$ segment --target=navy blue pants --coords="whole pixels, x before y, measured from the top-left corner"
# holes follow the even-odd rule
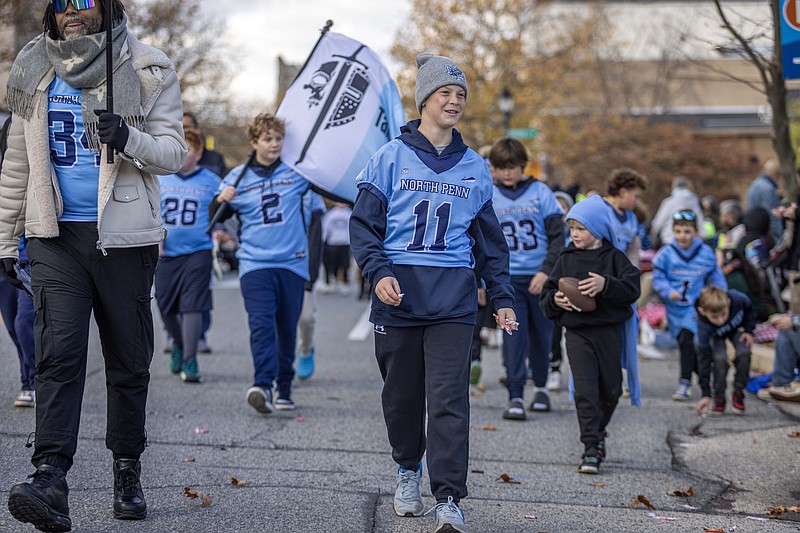
[[[375,326],[375,342],[376,356],[383,379],[382,406],[393,458],[397,464],[407,469],[415,469],[426,454],[432,493],[438,502],[445,502],[451,495],[457,502],[468,494],[466,485],[469,451],[469,350],[473,328],[471,324],[442,323],[426,326],[404,327]],[[427,410],[427,433],[426,428],[426,406]]]
[[[34,390],[35,360],[35,352],[33,326],[34,322],[34,311],[32,299],[26,294],[4,281],[0,280],[0,313],[10,336],[17,350],[20,363],[21,390]]]
[[[503,357],[507,372],[507,385],[509,398],[523,398],[523,392],[527,377],[526,357],[529,360],[529,365],[533,375],[534,382],[537,387],[545,387],[548,374],[550,349],[552,340],[553,322],[545,317],[539,305],[539,296],[528,292],[529,276],[513,276],[514,301],[513,308],[520,328],[511,335],[503,335]]]
[[[291,383],[294,376],[294,365],[297,328],[302,306],[305,280],[287,269],[266,268],[249,272],[241,278],[240,283],[249,322],[251,352],[255,368],[254,385],[270,390],[277,378],[278,393],[286,398],[291,390]]]

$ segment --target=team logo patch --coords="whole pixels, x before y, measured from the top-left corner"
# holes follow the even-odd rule
[[[412,171],[408,168],[404,168],[401,170],[401,174],[405,175],[406,174],[410,173]]]
[[[466,177],[461,179],[462,182],[467,183],[472,183],[476,182],[476,178],[471,176],[470,177]]]
[[[466,82],[465,76],[461,70],[457,66],[453,65],[446,65],[445,68],[448,74],[456,79],[457,81]]]
[[[385,326],[375,324],[374,327],[374,332],[377,334],[386,335],[385,328]]]

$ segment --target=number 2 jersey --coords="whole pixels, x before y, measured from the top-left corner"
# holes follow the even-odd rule
[[[237,213],[240,223],[240,247],[237,253],[240,278],[251,271],[267,268],[283,268],[291,271],[305,280],[309,280],[307,228],[304,216],[303,197],[310,188],[310,183],[281,161],[273,170],[255,163],[249,168],[236,188],[236,194],[229,205]],[[244,167],[240,165],[229,172],[216,193],[222,192],[225,187],[232,186]]]
[[[220,178],[210,170],[200,167],[196,171],[188,175],[174,174],[160,177],[161,209],[163,224],[167,231],[167,236],[163,244],[163,256],[172,257],[190,254],[202,250],[210,250],[213,246],[211,236],[205,233],[209,223],[208,209],[220,184]]]
[[[475,277],[471,269],[476,265],[485,280],[494,304],[509,308],[513,300],[509,283],[507,247],[492,207],[492,189],[491,176],[484,160],[465,145],[457,131],[453,130],[453,140],[440,154],[418,130],[417,119],[401,128],[401,136],[384,145],[370,160],[357,179],[359,194],[350,221],[351,248],[360,267],[373,286],[385,276],[396,277],[404,294],[401,304],[395,307],[384,304],[373,294],[371,321],[376,324],[394,326],[429,324],[432,320],[473,323],[477,306]]]
[[[547,275],[557,259],[563,239],[563,223],[561,219],[563,212],[551,190],[541,181],[529,180],[520,184],[516,189],[495,185],[493,195],[494,210],[504,234],[509,251],[510,258],[509,262],[511,275],[533,276],[543,269]],[[549,244],[548,223],[552,225],[551,232],[558,229],[558,246],[548,259]]]

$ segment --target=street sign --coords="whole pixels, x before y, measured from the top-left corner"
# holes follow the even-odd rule
[[[520,139],[524,139],[528,140],[537,138],[538,133],[538,129],[534,128],[510,128],[506,130],[506,136]]]
[[[784,79],[796,79],[800,78],[800,0],[782,0],[781,19],[781,41],[783,61],[783,75]]]

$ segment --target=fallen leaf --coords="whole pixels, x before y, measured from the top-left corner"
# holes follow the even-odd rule
[[[191,463],[195,462],[195,458],[193,457],[188,457],[183,459],[182,458],[182,462]]]
[[[496,431],[497,429],[497,427],[493,425],[489,424],[486,424],[481,426],[481,429],[485,431]]]
[[[789,438],[800,438],[800,431],[796,431],[789,434],[788,435]]]
[[[474,390],[472,391],[470,391],[470,396],[474,397],[475,398],[479,398],[482,394],[480,391]]]
[[[486,392],[487,390],[486,384],[480,383],[477,385],[477,389],[482,393]]]
[[[696,491],[692,487],[688,487],[690,488],[686,490],[675,489],[667,492],[667,495],[671,496],[686,497],[691,497],[696,495]]]
[[[201,503],[201,507],[206,507],[211,505],[212,501],[210,497],[203,493],[189,487],[184,487],[183,489],[186,497],[193,500],[196,499],[200,499]]]
[[[245,480],[241,480],[233,476],[230,479],[230,481],[231,485],[240,487],[245,485],[246,481]]]
[[[597,482],[599,483],[591,483],[588,485],[595,487],[605,487],[606,485],[605,483],[601,483]]]
[[[757,441],[754,437],[752,440],[752,444],[755,445],[757,444]]]
[[[495,479],[495,481],[501,481],[505,483],[514,484],[521,484],[521,482],[508,475],[507,473],[504,473]]]
[[[655,510],[655,508],[648,499],[643,495],[638,495],[636,499],[631,502],[631,508],[638,508],[639,504],[643,504],[646,507],[651,510]]]

